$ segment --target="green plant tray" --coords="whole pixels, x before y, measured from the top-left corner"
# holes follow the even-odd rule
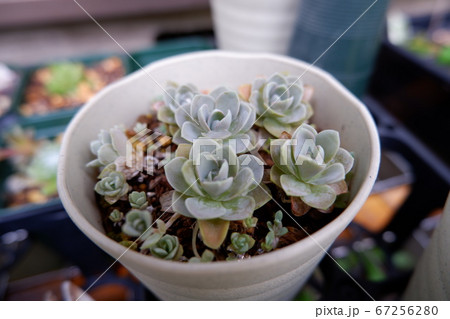
[[[23,98],[25,93],[26,88],[30,80],[31,75],[37,70],[55,63],[62,62],[80,62],[88,66],[94,65],[104,59],[116,56],[120,58],[123,64],[125,71],[125,75],[131,73],[132,69],[130,63],[130,59],[126,56],[122,54],[100,54],[83,57],[78,57],[56,60],[49,63],[44,63],[22,68],[23,75],[21,83],[17,93],[17,97],[12,107],[12,113],[18,116],[20,125],[27,127],[34,126],[61,126],[68,117],[71,118],[79,110],[82,105],[73,108],[50,112],[46,114],[26,116],[22,115],[20,111],[20,106],[23,102]]]
[[[22,215],[26,216],[26,214],[38,213],[42,211],[47,211],[59,209],[64,209],[59,198],[54,198],[44,203],[36,204],[38,203],[32,203],[10,208],[5,207],[6,195],[6,187],[5,183],[8,176],[15,172],[12,164],[6,160],[0,162],[0,224],[6,216],[15,215]],[[61,119],[61,123],[65,122],[65,125],[51,127],[47,127],[40,125],[32,128],[35,130],[35,139],[52,139],[64,131],[71,117],[66,117],[65,119]],[[4,146],[5,144],[4,140],[0,136],[0,146]]]

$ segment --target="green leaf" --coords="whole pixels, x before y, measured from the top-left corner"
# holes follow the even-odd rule
[[[199,228],[204,244],[208,247],[212,249],[218,249],[221,245],[225,239],[229,228],[229,221],[218,219],[212,220],[198,220]]]
[[[172,110],[167,106],[165,105],[158,109],[157,115],[157,119],[161,122],[173,125],[176,125],[175,116],[175,115]]]
[[[224,180],[212,181],[205,181],[201,182],[201,184],[203,188],[208,194],[210,196],[213,198],[216,198],[221,195],[228,190],[231,186],[233,182],[233,179],[234,178],[230,177]]]
[[[172,196],[172,203],[171,207],[173,211],[179,214],[189,218],[194,218],[194,217],[189,211],[187,207],[185,202],[188,197],[176,191],[175,190]]]
[[[293,196],[298,197],[307,195],[311,193],[311,189],[309,185],[302,182],[295,178],[294,176],[285,174],[280,176],[280,182],[283,189],[288,196]]]
[[[225,115],[229,110],[230,112],[232,117],[235,118],[238,113],[240,104],[238,95],[235,92],[231,91],[221,93],[217,98],[216,103],[216,104],[217,109],[221,110]]]
[[[191,215],[200,220],[206,220],[218,218],[223,216],[231,211],[231,209],[228,209],[222,206],[222,204],[213,200],[209,200],[204,198],[191,197],[186,199],[185,203],[188,210]]]
[[[308,183],[315,185],[319,185],[330,184],[336,183],[345,179],[345,172],[344,167],[341,163],[336,163],[329,166],[318,174],[309,180]]]
[[[317,134],[316,139],[316,145],[321,145],[324,150],[325,155],[324,158],[325,163],[328,163],[336,154],[339,149],[340,143],[339,133],[337,131],[333,130],[324,130]]]
[[[167,180],[172,187],[177,191],[181,193],[185,193],[185,195],[192,196],[198,195],[192,188],[185,179],[182,170],[183,165],[189,160],[183,157],[176,157],[164,166],[164,170],[166,175]]]
[[[245,154],[239,156],[238,159],[241,167],[247,167],[251,169],[253,173],[255,182],[254,180],[255,185],[258,185],[261,181],[263,177],[264,171],[264,165],[263,161],[253,155]]]
[[[221,203],[224,207],[232,211],[228,212],[221,217],[221,219],[233,221],[231,220],[242,220],[247,218],[251,216],[255,209],[255,201],[252,197],[248,196],[244,196],[236,198],[229,201]]]
[[[47,91],[51,94],[55,94],[66,95],[73,92],[77,87],[79,83],[83,80],[84,74],[84,66],[80,63],[57,63],[59,64],[54,64],[49,67],[50,73],[50,79],[45,83],[45,87]]]
[[[271,134],[276,137],[280,137],[284,130],[285,131],[290,131],[291,128],[287,125],[283,124],[273,118],[267,117],[263,119],[263,125],[266,130]]]
[[[275,165],[274,164],[271,168],[270,173],[270,178],[273,183],[278,186],[281,187],[281,183],[280,179],[283,174],[285,174],[282,170]]]
[[[272,198],[270,189],[269,189],[265,184],[261,183],[246,195],[252,197],[255,201],[255,210],[261,207],[271,200]]]
[[[334,158],[330,163],[331,164],[336,163],[340,163],[344,166],[345,172],[346,175],[349,172],[353,166],[354,162],[354,159],[350,152],[344,149],[340,148],[337,152]]]

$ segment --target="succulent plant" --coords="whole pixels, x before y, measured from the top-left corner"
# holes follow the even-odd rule
[[[130,187],[126,181],[125,176],[121,172],[113,171],[108,171],[104,174],[100,174],[101,180],[96,183],[94,190],[100,195],[104,196],[105,201],[110,204],[114,204],[116,202],[122,197],[128,193]]]
[[[258,218],[256,217],[249,217],[247,218],[245,218],[247,219],[243,220],[243,223],[244,227],[249,228],[251,228],[256,227],[258,220]]]
[[[282,225],[282,219],[283,215],[280,209],[279,211],[277,211],[274,217],[274,221],[273,223],[269,221],[267,222],[267,226],[269,230],[268,234],[266,235],[265,240],[261,245],[261,248],[266,251],[270,251],[276,248],[278,244],[279,240],[279,238],[288,233],[288,229]]]
[[[309,206],[322,210],[327,210],[334,204],[337,195],[347,191],[347,187],[345,183],[345,176],[352,168],[354,160],[349,152],[340,147],[339,132],[332,130],[324,130],[319,133],[311,126],[303,123],[294,133],[291,139],[280,139],[271,142],[271,155],[275,164],[272,168],[270,173],[272,182],[282,188],[288,196],[298,197]]]
[[[156,244],[150,247],[150,251],[153,256],[163,259],[170,260],[178,260],[182,256],[183,252],[183,247],[179,244],[179,240],[176,236],[168,235],[164,235]]]
[[[146,239],[151,233],[152,217],[150,212],[146,210],[132,209],[126,214],[125,218],[125,222],[122,226],[122,232],[131,237],[138,237],[142,240]]]
[[[259,78],[255,80],[252,86],[252,90],[250,98],[251,105],[255,107],[257,115],[257,120],[256,125],[263,127],[270,133],[279,138],[283,131],[290,133],[296,128],[311,117],[313,113],[312,109],[309,103],[303,100],[304,90],[303,85],[297,81],[296,77],[286,77],[277,73],[266,79]]]
[[[113,223],[117,223],[121,222],[124,216],[124,214],[120,211],[118,209],[114,209],[110,214],[108,217]]]
[[[53,195],[57,193],[57,187],[56,183],[57,177],[57,165],[59,160],[59,156],[60,144],[57,142],[50,142],[47,143],[37,150],[36,154],[33,157],[29,165],[26,169],[26,174],[36,183],[40,186],[43,194],[49,196]]]
[[[133,208],[142,210],[147,208],[148,204],[146,193],[144,191],[140,192],[134,191],[130,193],[128,197],[129,199],[130,206]]]
[[[157,114],[158,120],[168,125],[169,133],[173,135],[178,128],[175,118],[175,113],[179,107],[184,107],[189,106],[192,102],[195,95],[199,94],[198,89],[194,85],[190,84],[179,85],[175,83],[171,82],[165,89],[165,93],[163,97],[163,104],[159,108]]]
[[[213,252],[207,249],[205,249],[200,258],[198,257],[194,257],[190,258],[188,262],[191,263],[203,263],[210,262],[214,260],[215,256]]]
[[[203,137],[205,138],[221,140],[225,142],[229,142],[235,149],[238,154],[247,151],[251,145],[252,137],[249,132],[255,121],[256,117],[255,110],[248,103],[241,101],[236,93],[220,86],[208,95],[199,94],[193,97],[192,103],[184,105],[176,110],[175,115],[175,121],[180,129],[173,135],[173,140],[175,144],[189,143],[193,143],[195,139]]]
[[[187,217],[194,218],[198,220],[203,241],[209,247],[214,249],[218,248],[225,238],[230,220],[242,220],[252,216],[253,211],[266,203],[270,198],[265,190],[261,191],[261,182],[263,175],[263,168],[262,161],[252,155],[245,154],[238,157],[232,148],[228,146],[221,146],[213,140],[198,139],[194,143],[188,158],[182,157],[177,157],[171,160],[165,167],[165,171],[168,182],[175,190],[172,200],[172,207],[174,211]],[[199,152],[204,145],[213,149],[211,151]]]
[[[149,249],[157,243],[165,234],[167,229],[166,225],[162,220],[158,219],[157,221],[156,219],[157,228],[152,228],[148,230],[150,234],[145,240],[142,244],[140,248],[141,252],[143,250]]]
[[[247,234],[242,234],[235,232],[233,233],[232,233],[230,238],[231,242],[231,243],[228,247],[228,249],[236,254],[241,255],[245,254],[245,253],[253,247],[255,243],[255,241],[252,237]]]
[[[66,95],[76,90],[79,83],[83,80],[84,74],[84,66],[80,63],[74,63],[68,62],[66,63],[60,63],[54,64],[49,67],[50,75],[49,80],[45,84],[46,89],[50,94]]]
[[[118,157],[126,157],[126,149],[127,137],[123,130],[119,127],[114,127],[109,130],[101,130],[98,135],[98,139],[91,142],[90,147],[92,153],[98,157],[86,165],[89,167],[103,167],[114,162]]]

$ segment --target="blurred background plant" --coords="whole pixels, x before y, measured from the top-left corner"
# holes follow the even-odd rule
[[[2,157],[0,160],[7,160],[11,161],[13,173],[7,177],[5,181],[6,205],[10,207],[31,203],[43,203],[57,196],[56,175],[61,138],[63,136],[58,136],[53,139],[35,139],[33,130],[29,129],[25,130],[18,126],[14,126],[4,137],[6,146],[0,150]]]

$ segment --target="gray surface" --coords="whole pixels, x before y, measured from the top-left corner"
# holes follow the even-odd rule
[[[47,61],[57,58],[69,57],[99,53],[112,52],[123,53],[120,47],[92,21],[80,24],[49,27],[22,29],[18,30],[0,31],[0,61],[9,63],[25,65]],[[142,18],[126,19],[104,22],[100,24],[128,51],[133,51],[152,45],[155,41],[157,35],[164,32],[193,32],[201,30],[210,29],[212,25],[209,10],[203,10],[174,14],[166,14]]]

